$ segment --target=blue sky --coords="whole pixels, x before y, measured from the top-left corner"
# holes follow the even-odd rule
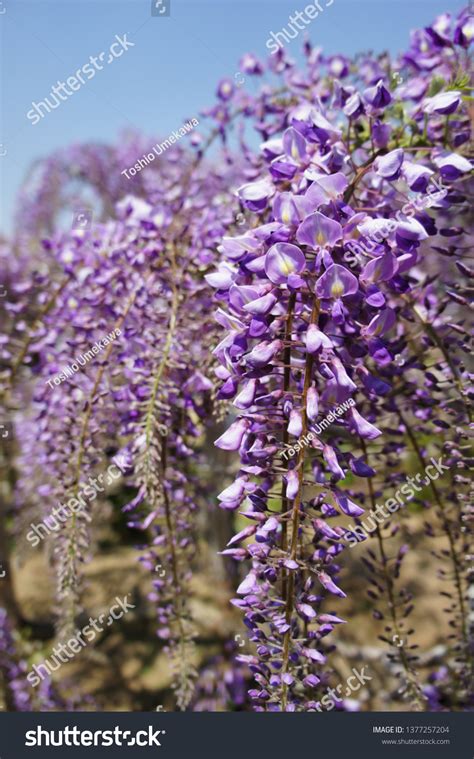
[[[0,147],[0,232],[10,231],[16,192],[32,161],[72,142],[95,140],[113,143],[125,127],[134,127],[151,136],[165,136],[212,103],[216,82],[225,75],[234,78],[242,52],[251,51],[262,57],[268,52],[264,46],[271,31],[276,32],[286,25],[290,14],[305,7],[307,0],[165,0],[171,4],[170,17],[156,18],[151,16],[151,0],[122,2],[111,0],[62,0],[56,2],[5,0],[0,5],[1,70]],[[398,52],[405,47],[410,30],[427,24],[439,13],[446,11],[457,12],[466,4],[455,0],[334,0],[333,4],[315,19],[307,29],[312,41],[330,53],[341,52],[349,55],[361,50]],[[125,33],[134,46],[88,82],[35,126],[25,117],[33,101],[44,100],[58,80],[64,80],[87,62],[90,56],[108,50],[115,37]],[[298,58],[302,34],[287,47]]]

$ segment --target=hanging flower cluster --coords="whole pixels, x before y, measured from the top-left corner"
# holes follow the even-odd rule
[[[442,305],[437,302],[432,280],[421,263],[425,258],[444,269],[443,254],[463,257],[463,226],[446,227],[453,213],[466,216],[470,203],[465,180],[472,166],[463,153],[469,138],[469,123],[462,93],[467,83],[455,66],[467,47],[468,16],[462,13],[453,32],[448,15],[440,18],[431,28],[414,36],[412,47],[425,51],[416,57],[411,49],[401,62],[405,86],[393,81],[385,61],[365,60],[355,73],[347,61],[339,82],[318,73],[326,60],[308,48],[308,75],[285,73],[289,103],[258,114],[258,128],[267,138],[261,146],[262,162],[257,178],[238,189],[241,205],[255,216],[241,236],[225,238],[220,249],[223,261],[208,279],[222,305],[215,316],[227,333],[214,351],[220,361],[221,397],[233,399],[236,417],[215,445],[240,454],[240,469],[233,483],[219,494],[221,508],[240,512],[250,523],[231,539],[226,553],[251,565],[233,603],[242,609],[257,651],[245,658],[255,673],[256,687],[250,692],[259,710],[313,710],[326,659],[326,637],[343,619],[325,611],[328,595],[345,597],[336,580],[347,538],[337,518],[342,515],[357,523],[368,504],[376,508],[376,475],[387,456],[411,443],[423,467],[426,456],[403,415],[406,406],[423,421],[436,422],[428,412],[437,404],[429,393],[418,389],[413,407],[414,381],[396,361],[403,349],[413,367],[423,368],[412,327],[417,321],[428,346],[439,348],[451,375],[445,382],[460,391],[440,405],[460,421],[465,420],[467,370],[450,353],[460,349],[465,330],[438,316],[448,305],[467,304],[459,285],[448,291]],[[407,546],[401,548],[395,563],[388,561],[378,520],[379,553],[364,559],[374,584],[372,599],[386,598],[390,612],[386,632],[398,636],[412,607],[410,596],[394,587]],[[459,530],[452,527],[434,483],[432,489],[448,539],[457,592],[452,608],[461,631],[463,662],[467,657],[465,586],[461,580]],[[419,707],[424,697],[416,680],[413,655],[400,653],[406,690]],[[315,422],[349,398],[356,404],[322,433]],[[455,237],[456,247],[449,252],[439,244],[438,238]],[[296,459],[281,458],[287,446],[298,450]],[[432,180],[443,188],[435,195],[427,192]],[[429,301],[437,308],[433,321],[426,316]],[[452,445],[466,437],[466,432],[456,429]],[[456,261],[459,273],[470,275],[463,263]],[[391,424],[399,418],[393,443]]]

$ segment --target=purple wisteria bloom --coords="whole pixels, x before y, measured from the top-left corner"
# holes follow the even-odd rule
[[[305,257],[300,248],[295,245],[284,243],[277,243],[268,250],[265,260],[265,272],[272,283],[281,284],[288,282],[288,278],[293,274],[298,274],[304,271],[306,263]]]
[[[342,228],[340,223],[329,218],[320,212],[316,212],[306,217],[297,229],[296,236],[297,241],[302,245],[307,245],[312,248],[316,249],[324,247],[332,247],[338,243],[342,238]]]
[[[396,149],[383,156],[376,159],[375,168],[376,173],[381,177],[389,181],[393,181],[399,177],[404,157],[404,153],[402,149]]]

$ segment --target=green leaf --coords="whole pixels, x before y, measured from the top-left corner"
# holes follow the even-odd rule
[[[441,77],[435,76],[432,81],[428,90],[427,95],[429,97],[433,97],[444,89],[447,85],[446,81]]]

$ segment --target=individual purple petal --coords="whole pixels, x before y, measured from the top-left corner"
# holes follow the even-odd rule
[[[238,408],[243,409],[249,408],[253,404],[256,392],[258,381],[257,379],[250,379],[243,388],[234,401],[234,405]]]
[[[306,348],[309,353],[315,353],[322,347],[332,351],[333,347],[332,341],[314,324],[310,324],[306,332],[305,339]]]
[[[260,144],[260,149],[263,154],[267,159],[271,160],[276,157],[283,153],[283,142],[281,137],[274,137]]]
[[[364,510],[352,501],[345,495],[342,493],[336,493],[335,496],[337,502],[342,512],[348,516],[352,517],[356,517],[360,516],[364,514]]]
[[[235,592],[240,595],[247,595],[251,593],[258,593],[260,589],[258,584],[257,577],[255,573],[251,571],[241,583]]]
[[[300,603],[295,605],[298,612],[302,617],[308,621],[316,617],[316,613],[313,608],[313,607],[308,604],[304,603]]]
[[[256,525],[249,525],[240,531],[240,532],[233,536],[227,544],[229,546],[248,538],[255,534],[257,527]]]
[[[470,172],[472,167],[469,160],[459,154],[453,153],[443,153],[433,159],[435,165],[439,168],[442,179],[453,181],[459,177],[463,173]]]
[[[218,249],[226,258],[237,261],[250,252],[257,252],[261,244],[250,234],[245,234],[237,237],[224,237],[221,244]]]
[[[309,659],[318,663],[323,664],[326,662],[326,657],[320,652],[313,648],[304,648],[302,652],[305,657]]]
[[[282,349],[282,342],[279,340],[275,340],[271,342],[262,342],[255,346],[250,353],[246,356],[247,363],[253,366],[258,367],[268,364],[275,355],[277,353]]]
[[[385,304],[386,300],[384,293],[378,289],[375,285],[370,285],[367,289],[367,293],[366,300],[367,304],[373,307],[380,308]]]
[[[353,406],[349,413],[352,422],[358,435],[363,438],[372,440],[380,436],[383,433],[379,429],[370,423],[363,417],[360,414]]]
[[[371,477],[375,475],[375,470],[366,464],[366,462],[361,458],[357,458],[353,457],[355,458],[351,458],[350,465],[351,470],[358,476],[363,477]]]
[[[287,485],[286,490],[286,497],[291,500],[295,498],[299,490],[299,482],[298,473],[294,470],[290,470],[286,476]]]
[[[360,94],[356,92],[348,99],[343,109],[345,115],[351,118],[356,118],[364,113],[365,111],[364,105]]]
[[[338,385],[349,393],[354,392],[352,391],[357,390],[357,386],[352,380],[348,374],[342,362],[339,358],[335,357],[331,362],[331,367],[335,378]]]
[[[418,192],[425,192],[427,188],[430,178],[434,173],[432,170],[425,166],[408,161],[405,161],[403,165],[403,174],[411,190]]]
[[[345,475],[339,464],[336,453],[333,447],[329,445],[324,445],[323,450],[323,456],[331,472],[339,479],[344,479]]]
[[[318,209],[322,205],[341,198],[348,185],[348,181],[344,174],[338,172],[333,174],[327,175],[322,173],[315,176],[313,182],[299,202],[307,215]]]
[[[256,534],[256,538],[257,542],[268,543],[270,539],[274,539],[281,530],[281,525],[275,517],[270,517],[258,528]]]
[[[379,217],[375,218],[370,217],[365,219],[362,223],[358,224],[357,228],[364,237],[373,238],[375,242],[381,243],[385,240],[396,227],[398,223],[390,219],[382,218]]]
[[[300,222],[300,217],[296,200],[296,196],[289,192],[282,192],[276,196],[273,202],[273,214],[274,218],[286,225],[298,225]]]
[[[330,527],[325,520],[319,518],[313,519],[313,526],[325,536],[334,540],[339,540],[339,533]]]
[[[375,108],[384,108],[391,102],[392,98],[389,92],[381,79],[375,85],[365,90],[363,94],[365,100]]]
[[[304,254],[298,246],[286,243],[277,243],[268,250],[265,260],[265,271],[268,277],[273,283],[278,284],[286,283],[290,274],[297,274],[303,271],[306,265],[306,260]]]
[[[454,43],[467,49],[474,38],[474,16],[470,14],[469,15],[463,16],[459,19],[454,32]]]
[[[390,330],[395,325],[396,318],[394,310],[390,308],[385,308],[376,315],[372,319],[367,327],[363,328],[362,333],[363,335],[379,336]]]
[[[287,284],[289,289],[295,290],[300,289],[304,287],[306,283],[304,279],[300,275],[296,274],[289,274]]]
[[[397,259],[390,251],[386,251],[384,254],[373,259],[366,264],[360,275],[361,282],[368,283],[386,281],[392,278],[398,270],[398,263]]]
[[[321,623],[340,624],[346,624],[346,621],[342,619],[335,615],[325,613],[318,616],[318,621],[323,622]]]
[[[215,445],[221,449],[234,451],[239,449],[241,445],[243,437],[248,427],[248,421],[245,419],[240,419],[231,424],[229,428],[216,440]]]
[[[290,417],[288,427],[288,433],[293,436],[298,437],[302,436],[303,429],[303,425],[301,413],[298,409],[293,409],[290,413]]]
[[[290,127],[284,132],[283,139],[283,148],[286,154],[292,158],[296,162],[300,161],[306,157],[306,141],[302,135],[292,127]]]
[[[236,192],[243,203],[249,210],[258,212],[265,208],[269,200],[273,195],[275,191],[273,183],[267,178],[241,186]]]
[[[306,405],[306,413],[309,420],[313,421],[317,418],[318,414],[318,405],[319,407],[318,398],[318,393],[315,387],[310,387],[307,392]]]
[[[277,296],[271,292],[261,297],[251,301],[243,306],[244,310],[252,314],[259,315],[263,315],[269,313],[277,302]]]
[[[375,162],[375,170],[378,176],[380,176],[389,181],[397,179],[400,174],[400,172],[404,157],[403,149],[399,148],[390,152],[384,156],[378,157]]]
[[[271,174],[276,180],[285,181],[291,180],[295,175],[298,169],[298,164],[290,158],[287,158],[284,153],[282,156],[279,156],[271,161],[269,168]]]
[[[225,263],[219,264],[218,270],[209,274],[205,275],[205,279],[211,287],[214,287],[220,289],[228,289],[232,284],[236,273],[233,267]]]
[[[334,247],[342,238],[342,228],[341,224],[327,217],[318,211],[306,217],[297,229],[296,238],[299,243],[308,245],[313,248],[317,248],[327,246]]]
[[[358,283],[357,279],[351,272],[341,265],[337,264],[332,264],[316,282],[316,291],[319,297],[326,298],[333,298],[338,299],[355,293],[358,289]]]
[[[350,69],[350,61],[342,55],[335,55],[330,58],[328,70],[334,78],[340,79],[344,78],[349,75]]]
[[[229,79],[224,79],[220,81],[218,86],[217,93],[218,97],[223,101],[229,100],[234,92],[234,87],[233,82]]]
[[[423,105],[423,111],[426,113],[431,114],[435,113],[448,115],[453,113],[457,110],[462,99],[461,92],[455,90],[439,93],[433,97],[426,98]]]
[[[228,501],[233,500],[240,499],[244,496],[246,480],[239,477],[219,494],[217,497],[219,501]]]
[[[322,585],[330,592],[343,598],[347,595],[335,584],[329,575],[325,572],[319,572],[317,576]]]
[[[428,238],[428,234],[424,226],[415,218],[411,218],[399,223],[396,232],[396,237],[412,241],[420,241]]]

